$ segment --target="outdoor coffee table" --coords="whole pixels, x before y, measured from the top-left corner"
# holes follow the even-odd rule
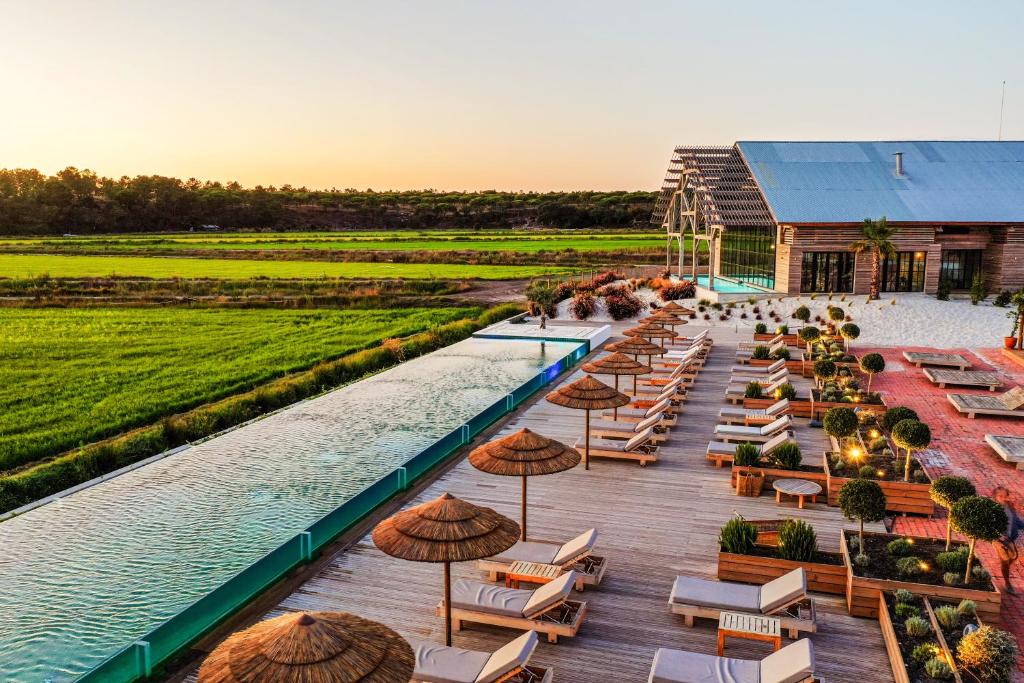
[[[776,492],[776,502],[780,504],[783,495],[793,496],[798,498],[798,508],[803,509],[805,504],[805,499],[810,498],[812,503],[816,503],[816,496],[822,492],[821,486],[814,482],[801,479],[779,479],[772,484]]]
[[[518,588],[521,581],[537,584],[545,584],[558,578],[563,572],[562,567],[557,565],[521,561],[517,561],[512,563],[506,573],[505,580],[506,587],[513,588]]]
[[[767,616],[724,611],[720,613],[717,640],[717,653],[720,657],[724,655],[725,638],[728,636],[750,640],[772,643],[774,651],[781,649],[781,623],[780,619]]]

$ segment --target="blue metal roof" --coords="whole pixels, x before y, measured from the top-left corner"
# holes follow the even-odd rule
[[[743,142],[736,143],[778,223],[826,223],[855,222],[884,216],[892,222],[980,223],[985,222],[1024,222],[1024,142],[959,141],[827,142]],[[904,176],[895,176],[895,152],[903,152]]]

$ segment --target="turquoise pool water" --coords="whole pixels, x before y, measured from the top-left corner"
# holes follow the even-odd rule
[[[578,348],[576,343],[513,341],[469,339],[289,409],[0,524],[0,680],[21,682],[68,681],[82,674],[189,605],[529,379]]]
[[[716,277],[714,280],[714,290],[724,293],[763,293],[763,290],[729,280]],[[708,275],[698,276],[698,284],[704,287],[708,287]]]

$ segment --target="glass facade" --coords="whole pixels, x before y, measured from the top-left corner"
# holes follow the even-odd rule
[[[775,227],[770,228],[729,228],[723,231],[720,248],[719,275],[769,289],[774,288],[775,278]]]
[[[854,254],[850,252],[804,252],[802,260],[801,279],[801,292],[853,292]]]
[[[940,273],[940,281],[945,280],[949,282],[952,289],[969,289],[973,283],[974,277],[982,272],[982,258],[983,250],[944,250],[942,253]]]
[[[924,290],[924,281],[926,261],[926,252],[919,252],[898,252],[891,257],[885,257],[881,265],[881,291],[890,292],[919,292]]]

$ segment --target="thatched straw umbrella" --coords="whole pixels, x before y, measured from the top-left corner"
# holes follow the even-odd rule
[[[584,457],[585,469],[589,470],[590,416],[590,411],[621,407],[631,402],[630,397],[603,383],[592,376],[588,375],[576,381],[558,388],[547,395],[546,400],[557,405],[586,411],[585,426],[585,446]]]
[[[520,537],[520,529],[516,523],[491,509],[474,505],[445,493],[437,499],[397,513],[377,525],[372,532],[373,541],[380,550],[391,556],[418,562],[439,562],[444,564],[444,598],[446,629],[446,645],[451,646],[451,588],[450,563],[477,560],[498,554],[513,546]]]
[[[514,433],[490,442],[475,449],[469,455],[469,462],[479,470],[492,474],[507,476],[520,476],[522,480],[521,523],[521,540],[527,541],[527,476],[551,474],[571,469],[580,463],[581,456],[578,451],[566,445],[523,428]]]
[[[640,363],[636,360],[621,352],[614,352],[595,361],[582,365],[582,371],[592,374],[609,374],[615,376],[615,391],[619,390],[619,375],[633,375],[633,392],[635,396],[637,389],[637,376],[653,372],[651,367]],[[612,417],[617,420],[617,406]]]
[[[661,310],[642,320],[641,323],[646,324],[656,324],[661,326],[670,328],[672,332],[675,332],[675,327],[686,324],[686,320],[682,319],[671,313],[664,310]]]
[[[634,356],[637,361],[641,355],[647,356],[647,365],[651,365],[653,355],[663,355],[667,353],[667,349],[637,336],[630,336],[622,341],[607,345],[606,349],[611,351],[618,352]]]
[[[415,664],[415,655],[410,645],[398,634],[384,625],[350,614],[339,612],[290,613],[264,621],[230,636],[207,657],[199,670],[198,683],[392,683],[411,680]]]
[[[681,305],[674,301],[669,301],[660,309],[669,312],[675,315],[690,315],[694,313],[693,310]]]
[[[652,323],[642,323],[636,327],[625,330],[625,334],[632,336],[637,336],[649,339],[658,338],[662,340],[679,336],[676,332],[668,330],[660,325]],[[660,344],[664,347],[664,341]]]

